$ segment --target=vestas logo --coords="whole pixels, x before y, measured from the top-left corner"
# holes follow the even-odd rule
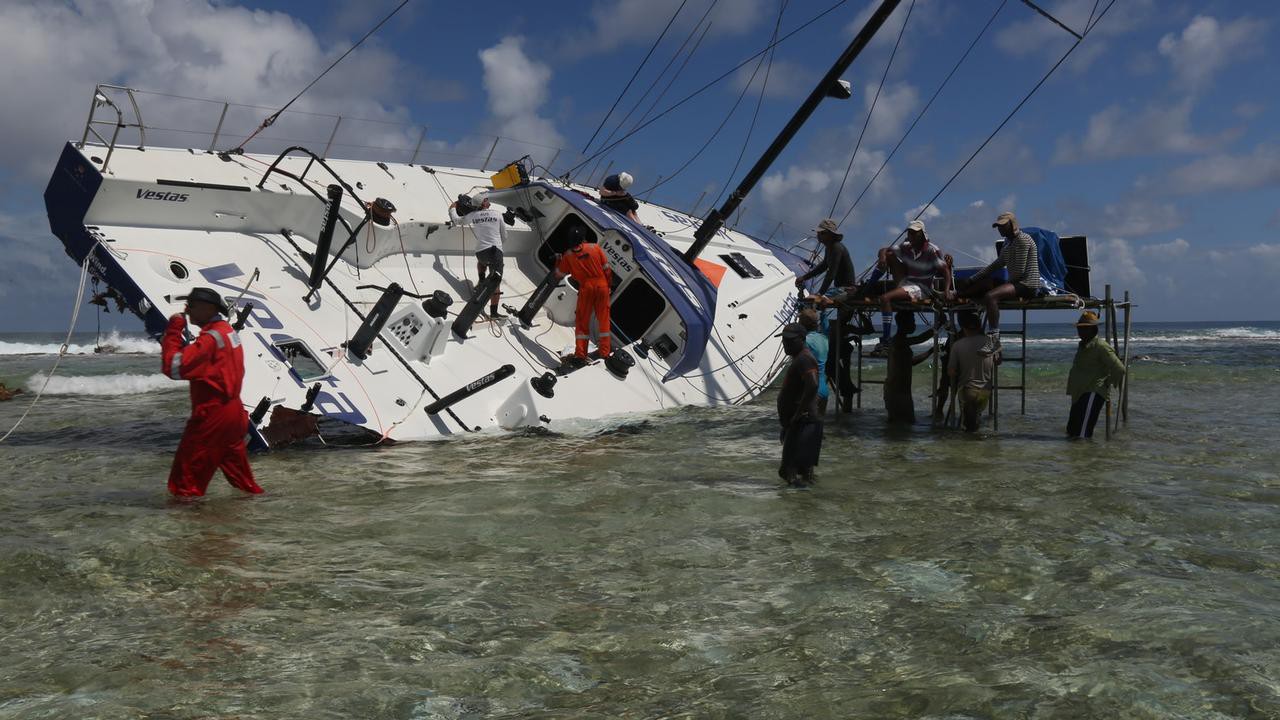
[[[173,202],[186,202],[190,196],[185,193],[180,193],[139,189],[136,193],[136,198],[139,199],[164,201]]]

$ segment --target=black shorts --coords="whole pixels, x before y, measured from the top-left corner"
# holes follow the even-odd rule
[[[1035,288],[1030,287],[1019,282],[1013,282],[1012,284],[1018,297],[1022,299],[1033,299],[1040,296],[1041,289],[1037,287]]]
[[[499,274],[502,273],[504,266],[504,256],[502,250],[496,246],[490,247],[475,253],[475,256],[479,264],[483,265],[488,269]]]
[[[1100,413],[1106,404],[1106,399],[1096,392],[1086,392],[1073,402],[1070,412],[1067,429],[1067,436],[1074,439],[1091,438]]]

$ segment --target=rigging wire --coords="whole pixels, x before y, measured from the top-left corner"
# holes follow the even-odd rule
[[[609,143],[630,119],[634,113],[644,102],[656,86],[662,80],[677,58],[681,56],[689,42],[696,35],[711,12],[720,0],[713,0],[699,20],[691,30],[675,53],[674,52],[662,70],[651,82],[649,86],[641,96],[602,142],[603,145]],[[646,112],[646,116],[670,87],[670,81],[662,92],[654,101]],[[701,37],[690,52],[690,58],[710,27],[709,22]],[[673,83],[687,63],[687,57],[672,78]]]
[[[752,74],[735,101],[715,130],[695,153],[673,172],[638,194],[642,197],[650,193],[679,176],[687,168],[705,151],[721,132],[733,116],[762,68],[766,57],[762,55]]]
[[[772,67],[777,48],[772,48],[769,52],[765,74],[749,128],[740,151],[733,168],[711,206],[718,207],[723,196],[730,186],[733,178],[739,168],[755,128],[770,79]],[[771,42],[775,41],[779,32],[782,19],[790,0],[782,0],[771,38]]]
[[[234,149],[239,151],[260,132],[273,124],[278,118],[285,111],[351,53],[355,50],[404,7],[411,0],[402,0],[399,5],[389,13],[359,40],[282,107],[263,121],[261,125]]]
[[[682,0],[662,31],[633,73],[631,77],[616,99],[608,112],[601,121],[588,142],[584,145],[583,154],[588,150],[615,109],[658,46],[686,4],[688,0]]]
[[[593,161],[601,155],[614,149],[639,131],[652,124],[695,97],[701,94],[749,63],[832,12],[849,1],[847,0],[838,1],[774,42],[734,66],[667,108],[656,116],[637,126],[615,142],[600,148],[571,168],[569,172],[576,171],[586,164]]]
[[[833,200],[832,207],[827,216],[833,216],[861,145],[868,128],[886,81],[915,5],[915,0],[912,0],[886,65],[872,102],[868,110],[864,124],[859,134],[838,190]]]
[[[1088,28],[1082,36],[1074,42],[1058,60],[1032,88],[964,162],[929,201],[922,206],[920,210],[913,219],[918,219],[939,198],[998,133],[1033,96],[1079,46],[1092,28],[1096,26],[1114,5],[1117,0],[1111,0],[1098,16],[1093,25]]]
[[[901,138],[888,154],[883,162],[864,187],[848,210],[840,220],[840,224],[844,223],[870,189],[885,168],[949,82],[993,23],[1009,0],[1001,0],[994,12],[946,76],[925,105],[914,119]]]

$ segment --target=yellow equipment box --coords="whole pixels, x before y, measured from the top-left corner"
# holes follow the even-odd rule
[[[520,163],[512,163],[491,176],[491,186],[496,190],[503,189],[527,183],[528,179],[527,173],[524,168]]]

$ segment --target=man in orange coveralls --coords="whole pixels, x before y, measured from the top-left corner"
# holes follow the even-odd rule
[[[248,416],[239,398],[244,374],[243,352],[238,335],[220,313],[226,313],[225,301],[212,289],[197,286],[187,296],[176,299],[187,301],[184,313],[172,315],[162,340],[162,371],[172,379],[190,381],[192,414],[187,423],[173,462],[168,482],[170,493],[181,498],[203,496],[216,469],[221,469],[229,483],[241,490],[254,494],[264,492],[255,480],[247,458],[245,439],[248,428]],[[184,314],[203,331],[195,341],[184,346],[184,332],[187,323]]]
[[[573,228],[571,239],[573,245],[569,252],[560,256],[555,267],[559,277],[571,276],[579,283],[575,319],[576,342],[573,363],[579,366],[584,365],[588,359],[587,348],[590,335],[590,320],[593,313],[597,320],[598,338],[597,342],[600,358],[607,358],[611,352],[610,298],[612,274],[603,250],[597,244],[585,242],[585,232],[580,228]]]

